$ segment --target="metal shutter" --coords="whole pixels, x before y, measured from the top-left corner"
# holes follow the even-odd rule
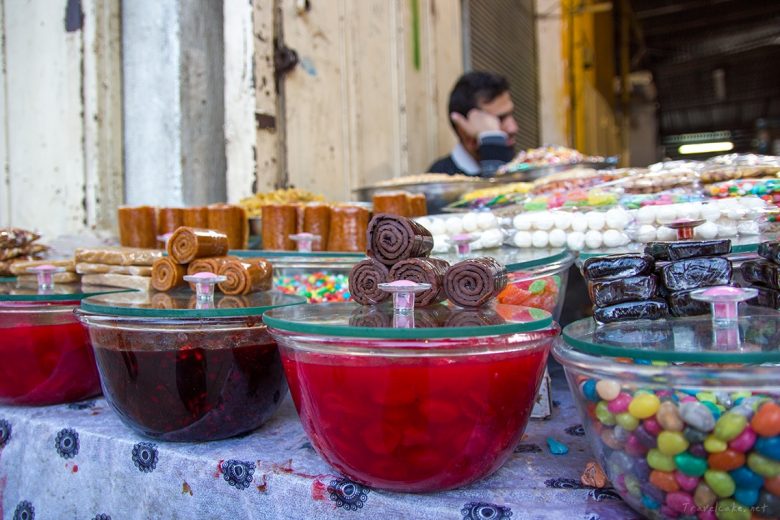
[[[487,70],[502,74],[509,80],[515,109],[515,116],[520,129],[517,136],[517,148],[522,149],[539,146],[538,89],[534,0],[464,0],[464,28],[467,33],[464,39],[467,70]]]

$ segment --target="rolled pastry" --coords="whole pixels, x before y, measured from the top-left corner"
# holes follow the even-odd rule
[[[166,235],[164,234],[172,233],[181,226],[185,225],[183,220],[184,210],[181,208],[163,207],[158,209],[157,218],[157,238]],[[158,241],[158,247],[164,248],[166,244],[162,241]]]
[[[286,250],[290,251],[296,249],[295,242],[289,237],[297,232],[297,209],[295,205],[278,204],[262,206],[262,247],[266,250]]]
[[[491,257],[481,257],[462,261],[450,267],[445,274],[444,281],[445,291],[449,300],[462,307],[479,307],[497,296],[507,286],[507,273],[506,268]]]
[[[118,209],[119,233],[120,244],[126,247],[155,248],[157,245],[157,239],[156,208],[151,206],[143,206],[131,207],[123,206]]]
[[[197,258],[216,256],[224,256],[228,251],[229,245],[227,236],[223,233],[211,230],[185,227],[181,227],[175,231],[169,240],[167,245],[168,253],[178,264],[186,264]]]
[[[328,243],[330,227],[330,207],[324,204],[310,204],[303,207],[303,222],[302,231],[308,233],[321,237],[319,241],[315,241],[312,245],[312,251],[321,251],[326,249]]]
[[[262,259],[254,259],[251,263],[240,260],[232,260],[225,262],[219,270],[218,274],[227,277],[227,280],[218,284],[218,288],[225,294],[230,295],[245,295],[253,292],[269,290],[272,286],[273,280],[273,271],[271,263]]]
[[[366,235],[369,219],[369,211],[363,207],[344,205],[331,208],[331,215],[329,239],[327,250],[330,251],[353,252],[366,252]]]
[[[158,291],[168,291],[185,283],[183,278],[186,273],[186,266],[177,263],[171,256],[161,258],[155,261],[152,267],[152,287]]]
[[[182,225],[189,227],[200,228],[209,228],[208,212],[208,208],[204,206],[194,207],[184,208],[182,211]]]
[[[431,285],[431,288],[425,291],[415,293],[415,305],[420,306],[424,306],[439,302],[445,299],[446,295],[444,291],[444,275],[449,267],[449,263],[444,260],[436,258],[410,258],[396,263],[389,271],[389,281],[402,280],[406,280],[418,283],[427,283]]]
[[[249,232],[247,215],[245,210],[240,206],[225,204],[217,204],[208,206],[208,228],[223,233],[227,236],[230,249],[246,249],[248,246],[248,240]]]
[[[403,217],[383,213],[374,215],[369,224],[367,237],[368,245],[368,255],[387,265],[392,265],[407,258],[428,257],[433,247],[433,240],[431,232],[413,220]]]
[[[357,302],[363,305],[373,305],[381,302],[388,298],[390,294],[378,288],[378,284],[389,282],[389,271],[387,267],[381,263],[373,259],[366,259],[354,265],[349,276],[349,288],[352,299]]]

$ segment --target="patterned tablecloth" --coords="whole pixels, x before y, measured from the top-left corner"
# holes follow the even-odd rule
[[[228,518],[295,519],[336,519],[345,518],[489,520],[516,519],[629,519],[638,517],[609,489],[593,489],[580,485],[580,476],[588,461],[593,460],[559,366],[553,370],[553,398],[557,403],[550,421],[532,421],[511,459],[495,474],[470,486],[452,491],[426,495],[392,493],[363,487],[338,475],[314,452],[305,435],[289,397],[274,419],[252,434],[230,440],[198,444],[180,444],[148,441],[125,427],[102,398],[69,405],[36,408],[0,407],[0,518],[23,520],[62,518],[113,520],[157,518],[186,519]],[[548,436],[570,447],[567,455],[553,455],[546,444]]]

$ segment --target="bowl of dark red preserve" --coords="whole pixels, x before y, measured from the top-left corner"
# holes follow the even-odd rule
[[[77,313],[79,320],[86,325],[93,347],[104,395],[124,423],[145,436],[168,441],[195,442],[223,439],[249,432],[259,427],[273,415],[286,395],[287,387],[276,342],[269,334],[261,316],[265,310],[304,303],[304,298],[273,292],[262,292],[241,296],[215,295],[212,301],[203,304],[188,288],[165,293],[108,295],[85,299]]]

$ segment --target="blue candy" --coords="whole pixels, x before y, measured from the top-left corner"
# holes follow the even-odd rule
[[[734,499],[741,504],[748,507],[751,507],[756,505],[759,499],[759,490],[755,489],[737,488],[733,496]]]
[[[650,497],[646,495],[642,497],[642,502],[645,507],[649,509],[656,509],[660,508],[660,504],[657,501]]]
[[[589,400],[595,402],[599,402],[600,398],[597,393],[596,388],[596,379],[588,379],[583,385],[582,390],[585,397]]]
[[[758,439],[755,444],[755,449],[761,454],[769,458],[776,460],[780,460],[780,436],[766,438],[764,437]]]
[[[764,478],[754,472],[746,466],[744,466],[729,472],[737,487],[743,489],[758,489],[762,487],[764,482]]]
[[[551,437],[547,437],[546,441],[549,449],[551,453],[556,455],[563,454],[568,454],[569,449],[566,445],[557,441]]]

